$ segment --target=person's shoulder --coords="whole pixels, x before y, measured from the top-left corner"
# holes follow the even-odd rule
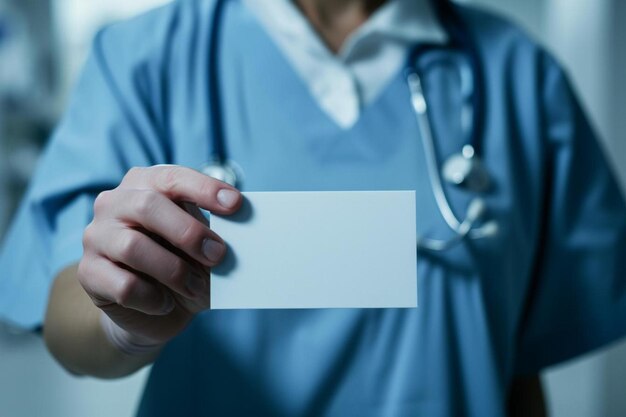
[[[139,62],[147,60],[165,59],[172,48],[187,47],[194,43],[194,38],[205,35],[208,28],[216,0],[174,0],[164,5],[132,17],[106,25],[97,34],[94,40],[94,49],[107,57],[111,57],[116,61],[126,61]]]
[[[458,7],[461,17],[467,26],[477,47],[487,59],[483,61],[486,68],[499,71],[505,68],[514,80],[517,76],[533,74],[542,89],[545,80],[555,74],[567,78],[566,72],[562,65],[552,52],[537,40],[525,29],[517,23],[499,14],[474,6],[463,5]]]
[[[478,45],[487,45],[491,48],[497,47],[502,48],[521,48],[538,51],[542,49],[541,45],[523,28],[517,23],[510,19],[499,14],[480,7],[465,5],[457,6],[464,21],[467,25]]]

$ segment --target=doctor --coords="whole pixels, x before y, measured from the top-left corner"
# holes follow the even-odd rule
[[[0,316],[20,326],[43,329],[49,350],[70,372],[109,378],[123,376],[154,362],[138,415],[293,416],[495,416],[524,411],[528,402],[507,408],[507,396],[518,376],[534,375],[546,367],[615,340],[626,332],[626,205],[603,154],[562,70],[550,55],[509,22],[472,8],[422,0],[359,1],[289,0],[180,0],[137,18],[100,31],[66,114],[56,131],[6,241],[0,260]],[[446,203],[459,219],[479,194],[485,207],[482,222],[497,221],[497,233],[481,239],[468,236],[447,250],[419,249],[420,308],[404,310],[207,311],[209,268],[219,263],[226,250],[223,240],[181,207],[185,201],[222,214],[234,213],[242,201],[239,191],[417,189],[419,235],[448,241],[458,235],[440,211],[423,124],[431,127],[438,166],[469,144],[489,174],[490,186],[478,191],[445,183]],[[416,116],[415,92],[407,82],[405,61],[418,44],[434,50],[415,57],[428,107],[428,120]],[[237,188],[194,171],[215,157],[237,174]],[[470,68],[472,90],[466,97],[461,68]],[[465,123],[469,101],[472,124]]]

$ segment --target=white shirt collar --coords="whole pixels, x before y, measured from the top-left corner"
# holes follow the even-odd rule
[[[337,55],[333,54],[323,42],[310,23],[290,0],[243,0],[281,50],[298,74],[305,82],[318,105],[340,126],[347,129],[356,123],[364,106],[375,100],[384,88],[403,66],[409,49],[417,42],[445,42],[446,34],[436,18],[428,0],[390,0],[380,8],[348,38]]]

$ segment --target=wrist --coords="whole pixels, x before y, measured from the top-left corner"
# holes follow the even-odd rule
[[[115,323],[108,315],[101,311],[100,316],[100,324],[105,336],[109,343],[119,351],[130,356],[141,356],[156,352],[163,347],[164,343],[156,343],[146,338],[135,335],[125,330]]]

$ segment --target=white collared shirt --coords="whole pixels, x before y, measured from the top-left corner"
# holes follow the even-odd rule
[[[446,42],[446,34],[436,18],[428,0],[390,0],[382,6],[363,24],[349,36],[336,55],[326,46],[314,28],[291,0],[243,0],[304,81],[320,107],[342,128],[348,129],[356,123],[364,106],[375,100],[385,87],[403,66],[410,47],[417,42]]]

